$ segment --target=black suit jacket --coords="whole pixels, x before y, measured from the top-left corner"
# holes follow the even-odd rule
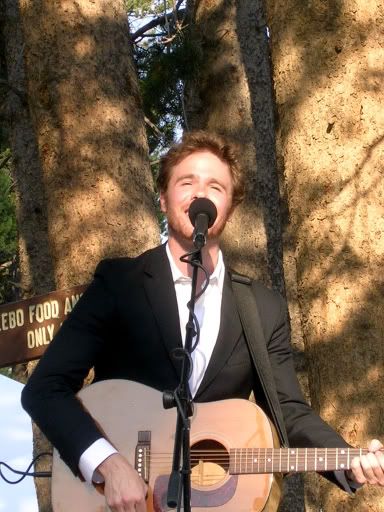
[[[130,379],[160,390],[176,388],[179,382],[180,361],[172,357],[173,349],[182,346],[176,297],[170,268],[164,245],[146,252],[137,258],[124,258],[102,261],[97,268],[94,279],[50,345],[24,389],[22,396],[22,404],[59,452],[66,463],[77,474],[80,455],[92,444],[103,435],[75,397],[90,369],[95,368],[95,381],[114,378]],[[291,446],[346,446],[345,441],[316,415],[304,400],[295,375],[289,341],[289,328],[286,305],[281,297],[255,281],[252,286],[258,306],[279,400]],[[258,402],[268,411],[263,393],[244,338],[232,291],[230,277],[225,276],[219,335],[205,375],[194,400],[204,402],[230,398],[247,398],[253,389]],[[342,474],[335,478],[343,488],[351,490]],[[334,474],[328,474],[329,478],[335,480]]]

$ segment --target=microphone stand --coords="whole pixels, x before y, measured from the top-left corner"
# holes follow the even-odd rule
[[[192,361],[191,354],[193,349],[192,344],[193,339],[196,335],[194,310],[195,306],[198,269],[202,267],[202,261],[201,248],[185,256],[190,256],[189,263],[193,266],[191,298],[188,304],[189,312],[189,318],[186,327],[186,336],[184,349],[177,352],[182,354],[182,365],[180,381],[179,385],[175,391],[165,391],[163,394],[163,404],[165,409],[177,406],[177,416],[175,437],[172,469],[168,484],[167,501],[167,505],[171,508],[177,508],[178,512],[181,510],[181,502],[183,497],[183,507],[184,512],[191,512],[191,473],[190,450],[190,421],[189,417],[193,415],[193,404],[188,382],[192,369]]]

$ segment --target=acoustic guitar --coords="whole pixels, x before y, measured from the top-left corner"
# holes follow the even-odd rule
[[[348,470],[353,457],[367,451],[359,449],[335,448],[278,448],[277,437],[268,418],[258,406],[246,400],[230,399],[218,402],[195,404],[194,413],[191,419],[191,448],[192,484],[191,507],[194,512],[272,512],[277,510],[281,492],[281,474],[300,471]],[[109,380],[94,384],[81,390],[78,397],[99,425],[110,442],[132,463],[148,485],[147,512],[165,512],[169,509],[166,503],[168,477],[171,470],[176,414],[175,409],[164,410],[162,404],[162,393],[146,386],[125,380]],[[52,500],[54,512],[103,512],[108,511],[101,487],[88,484],[75,477],[55,450],[53,459]]]

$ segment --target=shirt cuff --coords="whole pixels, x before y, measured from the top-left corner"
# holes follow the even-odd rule
[[[101,463],[111,455],[118,452],[105,438],[101,438],[97,440],[86,449],[81,456],[79,462],[79,469],[86,482],[99,484],[105,482],[102,476],[96,469]]]

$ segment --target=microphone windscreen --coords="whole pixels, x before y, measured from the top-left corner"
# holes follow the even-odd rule
[[[198,214],[206,214],[208,218],[208,228],[212,226],[216,219],[217,215],[217,211],[216,207],[212,201],[206,198],[197,198],[191,203],[188,211],[189,217],[193,226],[195,226],[195,221]]]

